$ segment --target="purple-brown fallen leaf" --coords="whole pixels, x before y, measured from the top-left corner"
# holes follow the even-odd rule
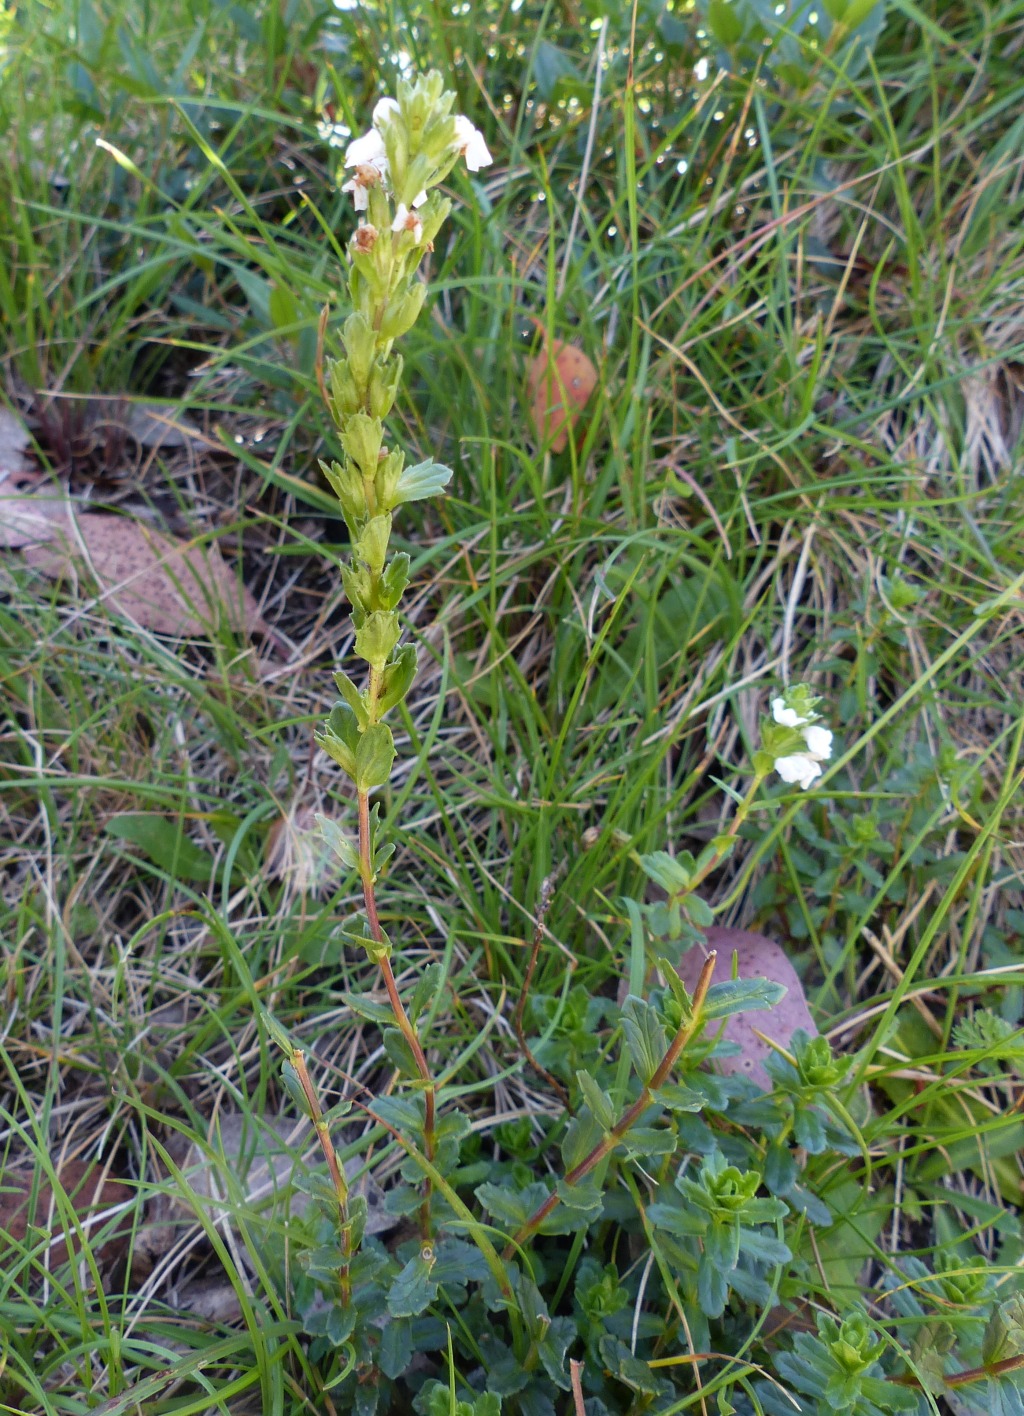
[[[540,352],[529,364],[527,371],[530,416],[539,440],[556,454],[563,451],[598,381],[597,371],[588,357],[577,347],[559,340],[553,340],[548,344],[544,331],[540,330],[543,346]]]
[[[82,1245],[75,1229],[56,1200],[48,1179],[32,1162],[22,1162],[0,1170],[0,1253],[6,1263],[12,1263],[12,1247],[27,1244],[42,1255],[42,1234],[29,1235],[29,1225],[50,1235],[46,1251],[47,1266],[55,1270],[68,1259],[70,1242],[72,1254],[81,1253]],[[55,1162],[60,1185],[70,1201],[81,1229],[90,1237],[105,1229],[119,1208],[129,1209],[136,1192],[100,1162],[70,1158]],[[131,1218],[128,1214],[95,1254],[103,1264],[120,1256],[127,1247]]]
[[[763,1064],[773,1049],[755,1034],[762,1033],[788,1050],[795,1030],[802,1029],[811,1035],[817,1035],[818,1030],[811,1015],[801,981],[781,946],[767,936],[739,929],[711,926],[706,932],[708,948],[718,951],[716,981],[723,981],[731,977],[733,952],[737,957],[739,979],[765,978],[786,988],[786,995],[772,1008],[732,1015],[725,1022],[723,1038],[741,1048],[738,1055],[716,1059],[716,1068],[725,1075],[739,1074],[750,1078],[763,1088],[770,1089],[773,1083]],[[693,990],[705,960],[705,951],[697,946],[683,956],[678,966],[680,978],[688,989]]]
[[[4,471],[0,466],[0,548],[18,549],[52,539],[68,530],[68,502],[66,496],[53,492],[51,484],[40,474],[26,469]]]
[[[60,537],[25,547],[25,560],[50,578],[60,578],[72,571],[83,571],[94,581],[103,604],[152,631],[175,636],[208,636],[224,622],[237,632],[264,633],[268,630],[254,599],[223,560],[216,545],[200,546],[157,533],[128,518],[104,513],[84,513],[68,519]]]

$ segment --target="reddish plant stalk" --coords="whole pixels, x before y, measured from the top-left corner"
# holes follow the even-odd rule
[[[368,924],[372,938],[381,948],[379,962],[385,986],[396,1023],[411,1051],[424,1086],[425,1107],[424,1124],[424,1148],[427,1158],[432,1161],[435,1153],[435,1087],[426,1058],[414,1027],[401,1001],[390,960],[384,951],[385,941],[378,914],[371,857],[369,796],[367,792],[358,792],[359,847],[360,873]]]
[[[570,1186],[577,1184],[611,1153],[653,1101],[653,1095],[667,1080],[680,1055],[700,1024],[700,1013],[710,985],[717,955],[712,950],[706,959],[693,994],[691,1019],[679,1029],[650,1080],[644,1084],[638,1097],[603,1138],[582,1161],[565,1175],[564,1182]],[[510,1259],[516,1248],[521,1246],[536,1233],[546,1218],[556,1207],[561,1197],[553,1190],[517,1232],[504,1251],[503,1258]]]

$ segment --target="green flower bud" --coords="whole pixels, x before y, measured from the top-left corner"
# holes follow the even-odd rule
[[[398,604],[408,583],[411,563],[409,555],[404,552],[397,552],[388,564],[377,586],[378,603],[382,609],[393,610]]]
[[[355,652],[368,663],[375,672],[382,673],[386,664],[397,644],[401,631],[397,616],[394,612],[378,611],[369,613],[356,633]]]
[[[392,340],[408,332],[418,318],[426,298],[426,286],[418,281],[413,283],[407,294],[389,304],[380,325],[379,338],[386,341]]]
[[[864,1371],[879,1359],[885,1350],[885,1343],[881,1340],[875,1341],[875,1332],[871,1329],[866,1313],[856,1311],[839,1326],[830,1318],[822,1317],[819,1333],[829,1349],[831,1355],[843,1371],[851,1375]]]
[[[352,463],[347,461],[344,467],[336,461],[328,464],[321,460],[319,464],[324,475],[338,498],[342,512],[351,535],[356,535],[356,529],[367,515],[366,494],[362,479],[357,469]]]
[[[327,752],[349,777],[354,780],[356,776],[356,753],[361,739],[356,716],[346,704],[337,704],[326,722],[315,734],[315,740],[322,749]]]
[[[341,435],[342,447],[358,468],[363,477],[370,478],[376,475],[384,432],[381,420],[358,412],[347,419]]]
[[[367,392],[367,401],[372,417],[382,419],[388,416],[395,402],[402,375],[403,363],[401,355],[395,354],[390,360],[376,359],[371,370]]]
[[[826,1038],[819,1036],[810,1039],[804,1034],[798,1034],[803,1043],[797,1050],[798,1072],[804,1085],[818,1089],[834,1087],[843,1079],[849,1067],[849,1059],[838,1061],[833,1056],[831,1048]]]
[[[341,565],[342,583],[351,607],[353,624],[358,631],[373,608],[374,588],[370,571],[361,565],[357,566],[350,563]]]
[[[973,1307],[980,1302],[988,1285],[988,1262],[978,1254],[966,1260],[954,1252],[950,1253],[939,1251],[936,1257],[935,1270],[944,1297],[950,1302]]]
[[[336,423],[350,416],[360,408],[360,396],[346,359],[331,361],[328,365],[327,374],[331,392],[332,412]]]
[[[367,704],[367,696],[365,692],[361,692],[351,678],[341,670],[334,673],[335,683],[345,702],[355,715],[358,727],[362,732],[369,724],[369,712]]]
[[[381,716],[403,701],[415,677],[417,665],[417,653],[414,645],[406,644],[401,648],[393,661],[386,665],[383,673],[381,687],[377,702],[377,711]]]
[[[391,532],[392,520],[390,513],[383,513],[372,518],[366,523],[355,544],[354,549],[357,555],[376,576],[383,570]]]
[[[404,464],[404,453],[399,449],[393,449],[379,462],[374,482],[374,487],[379,508],[391,511],[402,499],[397,492],[402,478]]]
[[[352,378],[358,390],[363,391],[367,386],[371,369],[376,352],[377,337],[369,321],[363,313],[357,311],[347,318],[343,327],[343,341]]]

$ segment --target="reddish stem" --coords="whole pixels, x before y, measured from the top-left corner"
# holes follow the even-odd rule
[[[717,954],[712,950],[706,959],[693,994],[691,1019],[679,1029],[649,1082],[644,1084],[638,1097],[611,1129],[583,1160],[565,1175],[564,1180],[568,1187],[577,1184],[611,1153],[652,1102],[654,1093],[665,1083],[684,1048],[700,1024],[700,1013],[710,985]],[[519,1230],[504,1251],[503,1258],[510,1259],[515,1249],[534,1234],[560,1201],[557,1191],[552,1191]]]
[[[382,952],[379,962],[385,986],[396,1022],[411,1051],[424,1086],[425,1106],[424,1129],[424,1145],[427,1158],[432,1161],[434,1157],[435,1103],[435,1089],[426,1058],[413,1025],[402,1004],[389,958]],[[383,951],[385,940],[377,909],[371,854],[369,794],[360,790],[358,798],[360,872],[367,918],[371,936]]]

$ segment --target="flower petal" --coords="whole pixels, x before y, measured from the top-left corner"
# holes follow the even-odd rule
[[[455,119],[456,142],[465,159],[468,171],[477,171],[493,161],[481,132],[463,115],[457,115]]]
[[[387,156],[382,137],[374,128],[350,143],[346,153],[345,167],[362,166],[373,166],[382,172],[387,171]]]
[[[786,706],[785,701],[782,697],[776,697],[771,704],[772,713],[775,722],[783,726],[794,728],[804,725],[808,720],[797,714],[796,710]]]
[[[805,728],[804,735],[809,754],[817,760],[828,760],[832,754],[832,743],[833,735],[831,731],[821,726],[813,725]]]
[[[368,210],[368,188],[363,184],[354,178],[343,184],[341,188],[342,192],[352,192],[354,207],[357,212]]]
[[[806,791],[821,773],[821,766],[809,755],[800,753],[775,759],[775,767],[783,781],[792,784],[797,784]]]
[[[394,98],[384,97],[379,100],[373,109],[372,121],[375,126],[388,121],[399,112],[399,104]]]

